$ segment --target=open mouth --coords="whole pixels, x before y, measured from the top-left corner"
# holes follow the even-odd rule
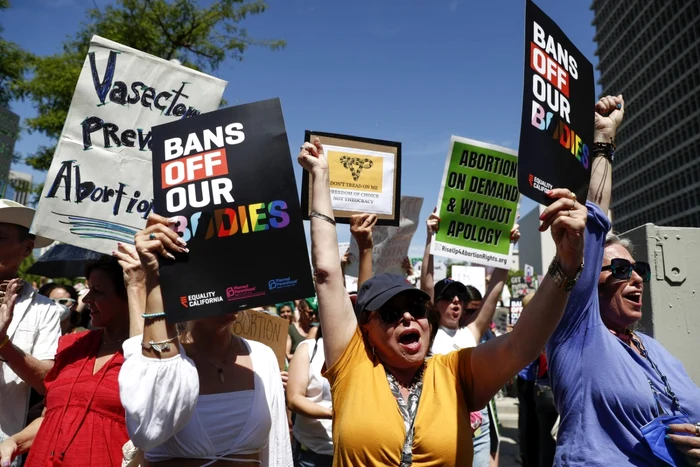
[[[625,299],[636,304],[641,304],[642,296],[643,295],[639,292],[634,292],[623,295]]]
[[[399,337],[399,343],[406,346],[410,346],[415,344],[420,341],[420,333],[416,330],[410,329],[403,332]]]

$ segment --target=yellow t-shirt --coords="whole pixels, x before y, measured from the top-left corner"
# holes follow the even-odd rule
[[[373,358],[358,328],[341,357],[325,374],[331,385],[334,414],[333,423],[334,467],[385,466],[399,466],[405,437],[405,427],[397,402],[390,389],[384,368],[378,359]],[[428,359],[423,379],[423,387],[415,422],[415,434],[413,448],[413,467],[444,466],[471,466],[473,453],[471,421],[473,382],[470,363],[472,349],[464,349],[444,355],[436,355]]]

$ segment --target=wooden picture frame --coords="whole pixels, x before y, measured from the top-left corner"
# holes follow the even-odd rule
[[[342,176],[334,178],[331,172],[330,177],[335,221],[339,223],[349,224],[351,215],[367,212],[377,214],[377,225],[398,226],[400,218],[401,178],[401,143],[361,137],[306,130],[304,141],[309,143],[316,137],[320,138],[328,156],[330,169],[342,167],[348,171],[341,172]],[[310,198],[312,193],[311,181],[308,172],[304,171],[302,176],[301,197],[302,218],[308,221],[311,210]],[[390,171],[394,173],[390,176],[382,171],[381,183],[376,185],[365,185],[361,184],[363,174],[374,168],[369,180],[379,180],[379,170],[384,170],[389,166],[393,166]],[[358,200],[366,197],[364,203],[354,203],[351,198],[344,197],[341,208],[337,200],[341,198],[343,192],[359,194]],[[360,162],[354,162],[352,156],[357,156]],[[344,162],[337,161],[337,156],[341,157]],[[381,160],[381,165],[372,163]],[[338,184],[334,190],[334,183]]]

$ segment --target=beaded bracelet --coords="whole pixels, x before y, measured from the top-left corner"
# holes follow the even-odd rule
[[[164,317],[167,315],[163,312],[157,312],[159,313],[155,313],[145,314],[147,313],[142,314],[142,318],[147,319],[152,319]]]
[[[614,158],[616,147],[614,143],[608,143],[594,142],[592,152],[594,158],[600,156],[604,157],[612,163],[614,160]]]
[[[147,350],[151,349],[157,353],[162,353],[162,352],[170,350],[170,342],[172,342],[180,337],[179,334],[171,338],[161,341],[155,342],[152,340],[147,343],[142,341],[142,347]]]

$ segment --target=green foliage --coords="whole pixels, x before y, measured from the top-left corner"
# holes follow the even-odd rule
[[[71,39],[64,43],[63,52],[52,56],[31,58],[32,78],[19,86],[18,91],[22,97],[31,100],[36,107],[38,115],[26,121],[29,130],[40,132],[51,138],[57,139],[63,127],[78,78],[89,47],[90,38],[95,34],[165,59],[177,59],[184,65],[201,71],[210,72],[216,70],[226,58],[241,60],[247,48],[254,45],[267,47],[276,50],[285,46],[285,42],[281,40],[257,40],[249,37],[246,29],[239,25],[249,16],[263,13],[267,7],[263,0],[220,0],[212,2],[209,6],[202,6],[198,0],[116,0],[113,4],[101,9],[93,8],[88,10],[82,29]],[[56,146],[40,148],[25,161],[37,170],[48,170]]]
[[[32,56],[21,48],[16,44],[5,40],[0,36],[0,105],[7,106],[12,99],[18,95],[18,88],[23,80],[28,69]],[[9,6],[9,0],[0,0],[0,11],[7,9]],[[0,34],[4,33],[4,28],[0,25]]]

